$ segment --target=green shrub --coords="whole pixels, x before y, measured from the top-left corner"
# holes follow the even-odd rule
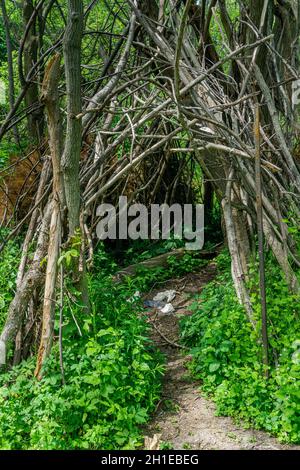
[[[16,286],[15,282],[16,280],[16,275],[20,259],[20,249],[16,241],[8,241],[8,242],[2,253],[0,253],[0,329],[1,329],[6,319],[7,314],[7,310],[11,301],[13,297]],[[0,232],[0,244],[2,239],[3,233]]]
[[[62,385],[59,357],[58,344],[54,345],[51,355],[46,364],[42,380],[38,381],[33,378],[35,358],[30,359],[6,373],[0,374],[0,448],[5,449],[127,449],[139,446],[141,434],[139,426],[145,422],[154,408],[160,393],[160,378],[163,371],[161,358],[153,347],[148,338],[147,324],[139,312],[140,308],[138,302],[129,302],[127,296],[132,294],[122,286],[114,286],[107,277],[94,276],[91,282],[91,295],[93,303],[93,314],[87,317],[75,303],[71,307],[67,302],[64,309],[63,352],[66,385]]]
[[[13,142],[7,139],[3,139],[0,146],[0,168],[5,167],[9,164],[9,160],[11,156],[19,154],[21,149]],[[25,146],[25,141],[21,144]]]
[[[270,362],[269,381],[264,378],[260,337],[260,316],[259,297],[257,291],[257,269],[252,269],[250,286],[257,322],[257,331],[255,331],[247,320],[244,310],[238,303],[232,283],[229,268],[229,256],[222,254],[219,258],[219,268],[222,272],[216,280],[208,285],[193,306],[194,315],[182,321],[182,339],[191,349],[193,360],[191,366],[192,373],[203,382],[202,389],[215,400],[218,414],[233,416],[255,427],[262,428],[278,436],[283,442],[300,442],[300,378],[299,341],[300,333],[299,316],[300,310],[299,299],[290,294],[279,269],[270,259],[267,264],[267,290],[269,329]]]

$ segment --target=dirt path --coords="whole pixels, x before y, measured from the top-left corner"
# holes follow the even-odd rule
[[[215,406],[211,401],[201,396],[199,389],[200,383],[192,380],[185,365],[191,358],[183,355],[182,350],[167,343],[166,339],[174,343],[178,343],[179,337],[179,320],[181,315],[190,315],[189,307],[195,294],[200,292],[204,285],[215,277],[216,271],[216,264],[212,263],[196,274],[190,274],[179,280],[170,281],[149,294],[146,299],[151,299],[157,291],[167,289],[173,289],[177,291],[176,299],[172,302],[176,309],[175,314],[167,315],[158,315],[156,310],[149,311],[149,319],[154,325],[152,338],[166,357],[166,371],[162,396],[152,420],[145,430],[146,442],[146,449],[168,448],[180,450],[184,449],[205,450],[237,450],[241,449],[258,450],[267,449],[271,450],[294,449],[300,449],[300,446],[286,446],[281,444],[274,438],[264,432],[251,429],[245,429],[235,424],[230,417],[215,417]]]

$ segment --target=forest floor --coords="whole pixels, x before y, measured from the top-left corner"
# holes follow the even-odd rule
[[[195,295],[200,293],[203,287],[216,276],[216,265],[212,262],[197,273],[189,274],[182,278],[168,281],[149,293],[144,298],[150,300],[157,292],[167,289],[176,290],[176,297],[172,303],[175,308],[175,313],[166,315],[158,314],[156,309],[148,309],[149,319],[153,326],[152,338],[166,358],[166,370],[164,378],[162,396],[151,421],[144,430],[145,440],[145,446],[146,450],[165,448],[180,450],[186,449],[199,450],[279,450],[300,449],[300,446],[285,446],[265,432],[252,429],[244,429],[241,425],[237,425],[231,417],[219,417],[215,415],[215,406],[213,402],[201,395],[200,382],[193,380],[186,366],[191,359],[178,345],[179,339],[179,322],[181,317],[185,315],[191,315],[189,308]]]

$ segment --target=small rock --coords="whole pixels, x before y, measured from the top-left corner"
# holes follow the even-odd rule
[[[160,444],[161,434],[154,434],[154,435],[152,438],[148,436],[145,436],[144,440],[144,444],[145,450],[159,450],[160,448]]]

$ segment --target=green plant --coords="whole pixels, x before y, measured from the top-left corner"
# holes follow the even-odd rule
[[[63,250],[58,260],[58,265],[63,264],[68,268],[70,268],[72,261],[74,261],[78,259],[80,255],[80,249],[82,242],[80,229],[77,229],[74,234],[69,241],[68,246],[65,250]]]
[[[208,261],[197,257],[197,254],[192,252],[188,252],[190,253],[185,253],[183,257],[179,259],[173,256],[168,257],[168,272],[170,277],[174,277],[186,274],[186,273],[191,272],[198,270],[206,265]]]
[[[279,269],[270,257],[267,261],[267,292],[269,328],[270,363],[269,380],[264,379],[260,335],[260,306],[257,291],[257,269],[253,266],[249,283],[257,322],[257,330],[254,330],[246,318],[245,312],[237,300],[230,275],[228,254],[224,253],[219,257],[218,264],[221,272],[217,279],[206,287],[193,306],[194,314],[189,318],[182,320],[182,341],[190,347],[193,358],[191,369],[193,375],[203,381],[202,389],[216,401],[218,415],[230,415],[242,420],[252,426],[262,428],[276,435],[285,442],[300,442],[300,362],[295,354],[296,345],[300,335],[299,315],[300,311],[299,299],[290,293]]]
[[[20,154],[20,147],[15,144],[15,143],[7,139],[3,139],[1,142],[0,149],[0,168],[5,166],[8,165],[10,157],[16,155]],[[22,142],[22,146],[25,146],[25,142],[26,141]]]
[[[190,443],[184,443],[183,445],[183,449],[187,450],[191,450],[192,448]]]
[[[163,441],[160,444],[160,450],[172,450],[173,448],[173,444],[171,442]]]
[[[6,318],[7,310],[12,299],[14,294],[15,288],[15,283],[16,275],[20,258],[20,249],[17,241],[9,241],[1,254],[0,269],[0,328],[2,328]],[[1,239],[4,234],[0,232]]]
[[[0,417],[2,424],[0,432],[0,448],[6,449],[133,449],[141,444],[140,424],[144,424],[155,407],[160,394],[160,379],[163,372],[162,358],[155,349],[148,338],[148,326],[141,314],[138,302],[128,302],[128,297],[133,294],[128,286],[114,285],[108,276],[97,273],[90,278],[90,291],[93,307],[92,315],[87,317],[79,305],[66,299],[63,314],[63,358],[66,385],[62,385],[59,358],[58,344],[54,345],[51,355],[46,363],[42,380],[38,381],[33,377],[35,358],[30,359],[0,375]]]

